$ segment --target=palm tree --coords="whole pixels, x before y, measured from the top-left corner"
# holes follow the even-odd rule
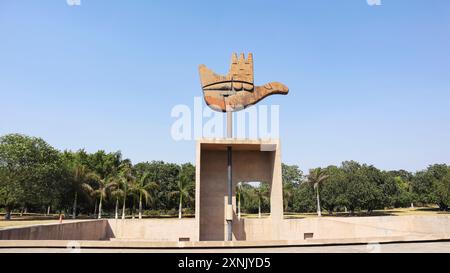
[[[119,181],[120,185],[120,186],[122,189],[123,199],[122,214],[121,219],[125,219],[126,207],[126,199],[128,194],[129,182],[128,178],[124,177],[121,177]]]
[[[263,183],[259,182],[259,186],[254,188],[254,197],[256,197],[258,202],[258,218],[261,218],[261,207],[262,203],[267,201],[269,200],[268,195],[268,189]]]
[[[129,190],[130,186],[134,184],[135,178],[132,174],[132,166],[130,162],[125,161],[119,166],[120,171],[117,177],[117,182],[118,186],[121,190],[123,202],[121,219],[125,220],[126,206],[126,201],[127,197],[129,194]]]
[[[85,165],[80,164],[76,164],[72,166],[71,173],[72,171],[71,177],[72,185],[74,189],[74,193],[73,212],[72,219],[76,219],[78,192],[83,189],[85,189],[92,177],[91,178],[91,173],[87,171]]]
[[[310,170],[308,177],[308,182],[314,185],[314,189],[316,190],[317,204],[317,213],[320,218],[321,216],[320,198],[319,193],[319,186],[327,180],[329,176],[325,174],[325,172],[320,168]]]
[[[240,221],[241,217],[241,206],[244,204],[245,207],[245,202],[247,198],[251,198],[251,196],[249,192],[250,189],[251,191],[251,186],[248,184],[241,182],[240,182],[237,187],[236,192],[237,200],[238,214],[238,218]]]
[[[116,201],[115,208],[115,219],[118,219],[118,212],[119,202],[120,198],[122,198],[124,194],[123,190],[120,188],[120,184],[116,182],[114,185],[110,187],[110,196]]]
[[[142,197],[144,197],[145,203],[146,204],[149,202],[153,202],[154,200],[153,196],[149,192],[157,188],[158,188],[158,184],[155,182],[149,182],[150,174],[149,172],[145,172],[145,173],[141,175],[139,179],[134,183],[133,183],[131,191],[137,195],[139,196],[139,219],[142,219]]]
[[[97,189],[92,188],[92,186],[88,184],[84,186],[87,191],[91,193],[91,194],[95,199],[98,195],[99,200],[98,213],[98,219],[102,219],[102,208],[103,200],[106,199],[108,190],[112,187],[116,186],[118,184],[114,181],[114,177],[110,175],[106,176],[102,178],[98,174],[94,173],[90,175],[97,185]]]
[[[182,210],[183,198],[186,200],[190,200],[192,197],[192,190],[194,187],[193,181],[192,181],[186,176],[181,176],[177,181],[176,187],[176,191],[169,192],[169,197],[175,196],[179,196],[179,214],[178,218],[181,219],[182,217]]]
[[[236,192],[236,193],[238,200],[237,199],[238,203],[238,220],[242,219],[241,218],[241,202],[242,192],[243,194],[242,189],[242,182],[240,182],[237,187]]]
[[[89,184],[88,183],[84,183],[81,185],[84,192],[87,193],[90,198],[94,199],[95,203],[94,212],[94,218],[98,217],[97,216],[97,196],[98,192],[95,191],[93,187]]]

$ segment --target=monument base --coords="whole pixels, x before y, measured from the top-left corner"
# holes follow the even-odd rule
[[[266,182],[270,187],[270,217],[259,220],[259,225],[251,232],[263,233],[267,240],[277,240],[280,236],[280,229],[283,218],[283,201],[280,144],[278,140],[219,139],[199,139],[196,145],[196,216],[200,241],[225,241],[227,237],[227,205],[228,201],[227,178],[227,148],[232,146],[232,220],[233,240],[248,240],[245,225],[245,219],[238,219],[236,201],[236,185],[241,182]]]

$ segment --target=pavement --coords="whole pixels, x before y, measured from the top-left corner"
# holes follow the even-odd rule
[[[372,244],[350,245],[320,246],[303,246],[281,247],[247,248],[224,248],[220,249],[214,248],[188,249],[116,249],[86,248],[78,248],[76,247],[71,249],[67,248],[0,248],[0,253],[450,253],[450,242],[413,242],[409,243],[400,243]]]

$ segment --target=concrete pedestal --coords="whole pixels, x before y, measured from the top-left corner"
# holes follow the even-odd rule
[[[259,232],[269,235],[268,240],[276,240],[280,238],[280,230],[283,218],[283,203],[280,144],[278,140],[265,141],[261,140],[217,139],[202,139],[197,141],[196,148],[196,216],[200,241],[226,241],[226,224],[227,186],[227,147],[231,145],[233,153],[232,159],[233,173],[233,240],[246,240],[247,236],[245,230],[245,219],[238,220],[237,214],[235,192],[238,182],[252,182],[257,181],[269,183],[270,189],[270,217],[263,220],[255,232]]]

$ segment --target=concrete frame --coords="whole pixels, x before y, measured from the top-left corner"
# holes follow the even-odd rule
[[[227,147],[231,146],[233,150],[232,162],[233,170],[233,176],[232,180],[233,186],[233,240],[246,240],[254,235],[246,234],[245,219],[238,219],[236,209],[236,202],[235,193],[236,185],[240,182],[262,181],[268,183],[270,187],[270,217],[261,221],[258,229],[268,236],[266,240],[276,240],[280,238],[280,230],[283,219],[283,203],[281,161],[281,153],[279,140],[265,140],[229,139],[199,139],[196,144],[196,216],[199,241],[224,241],[226,237],[226,205],[228,200],[227,193]]]

